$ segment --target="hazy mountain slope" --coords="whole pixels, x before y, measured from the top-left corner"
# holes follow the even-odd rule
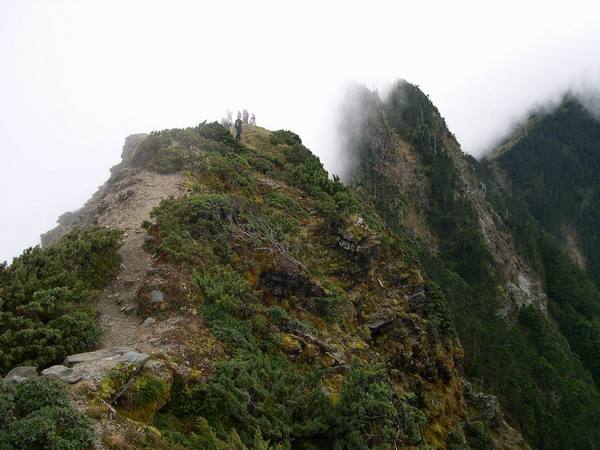
[[[546,316],[547,297],[542,285],[548,279],[541,263],[532,259],[524,250],[520,236],[514,237],[514,230],[505,220],[505,210],[497,206],[506,200],[492,201],[502,197],[477,161],[464,154],[435,107],[417,87],[400,81],[383,102],[375,93],[359,88],[353,95],[346,124],[350,159],[353,163],[348,178],[366,197],[372,198],[376,208],[394,232],[420,249],[418,257],[427,275],[441,285],[455,313],[457,329],[465,350],[465,364],[467,375],[498,395],[507,413],[533,444],[541,448],[597,448],[599,416],[597,407],[600,397],[588,373],[555,324],[554,317]],[[560,285],[555,276],[554,286]]]
[[[94,418],[98,445],[109,447],[256,449],[282,448],[525,448],[519,432],[507,425],[495,398],[481,393],[464,380],[461,369],[463,353],[443,291],[425,276],[414,258],[415,248],[389,231],[369,200],[328,176],[318,161],[293,133],[247,126],[241,146],[219,124],[202,124],[198,127],[153,133],[126,146],[123,163],[116,167],[110,180],[81,211],[71,214],[45,242],[53,246],[35,252],[49,256],[72,238],[69,229],[100,224],[121,227],[124,239],[120,271],[113,263],[100,289],[117,274],[118,278],[97,298],[99,311],[117,295],[135,292],[134,309],[121,311],[140,322],[151,316],[156,322],[145,322],[142,333],[119,333],[117,343],[139,352],[107,347],[99,354],[143,362],[134,370],[131,365],[112,365],[110,371],[85,363],[99,353],[73,356],[64,361],[82,361],[85,376],[71,390],[78,408]],[[127,238],[142,231],[131,220],[138,201],[146,205],[147,180],[176,175],[179,195],[173,198],[174,187],[159,190],[166,198],[143,223],[148,235],[141,267],[127,262]],[[0,272],[1,293],[16,275],[10,267]],[[32,262],[40,274],[48,273],[42,257]],[[57,360],[38,362],[39,370]],[[52,278],[45,282],[51,287],[62,281]],[[81,345],[69,349],[73,353],[90,347]]]
[[[483,163],[490,181],[495,184],[495,201],[499,210],[505,211],[506,219],[524,254],[544,277],[550,299],[549,308],[571,346],[600,386],[600,293],[592,280],[595,271],[597,222],[593,219],[597,213],[594,198],[598,185],[597,166],[600,162],[600,125],[574,98],[567,96],[557,110],[535,115]]]
[[[487,158],[505,182],[504,187],[509,194],[522,198],[531,214],[545,230],[559,239],[568,249],[574,261],[591,274],[596,283],[600,285],[600,238],[598,234],[598,225],[600,218],[600,176],[600,122],[589,113],[576,98],[567,95],[562,102],[554,111],[536,114],[502,146]]]

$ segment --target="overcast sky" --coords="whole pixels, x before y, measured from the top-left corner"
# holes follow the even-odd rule
[[[339,166],[340,151],[335,134],[335,113],[344,84],[352,79],[380,89],[399,77],[420,85],[439,108],[466,151],[478,156],[534,104],[553,98],[569,87],[600,87],[600,8],[595,1],[500,1],[490,2],[372,1],[262,1],[40,0],[0,0],[0,261],[11,259],[26,247],[37,244],[39,234],[51,228],[60,213],[80,207],[108,177],[108,168],[118,162],[123,140],[128,134],[166,128],[192,126],[205,119],[218,120],[229,109],[247,108],[256,113],[259,126],[294,129],[332,172]]]

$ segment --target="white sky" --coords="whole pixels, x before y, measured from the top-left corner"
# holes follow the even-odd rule
[[[467,152],[478,155],[531,107],[573,86],[600,86],[600,3],[592,1],[366,1],[267,1],[38,0],[0,0],[0,261],[9,260],[27,246],[37,244],[39,234],[51,228],[60,213],[80,207],[108,177],[108,168],[118,162],[123,140],[130,133],[194,125],[203,119],[217,120],[229,109],[247,108],[256,113],[258,124],[272,129],[287,128],[296,131],[332,172],[339,166],[335,114],[344,83],[353,79],[378,88],[400,77],[416,83],[432,97]]]

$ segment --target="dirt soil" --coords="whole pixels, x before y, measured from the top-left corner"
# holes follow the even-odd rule
[[[151,328],[140,325],[145,318],[138,317],[136,313],[136,294],[152,264],[152,257],[144,248],[146,232],[142,227],[143,222],[150,219],[150,213],[164,198],[180,196],[180,186],[184,176],[180,173],[164,175],[146,171],[141,171],[132,176],[131,180],[120,189],[109,193],[102,199],[101,205],[107,205],[96,223],[102,226],[124,230],[124,242],[119,252],[122,260],[120,273],[112,283],[103,290],[97,304],[99,319],[103,332],[102,347],[112,347],[125,346],[138,347],[148,337]],[[156,329],[152,334],[156,336]]]

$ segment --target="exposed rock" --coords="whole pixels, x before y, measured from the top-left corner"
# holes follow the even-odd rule
[[[145,364],[149,357],[147,354],[134,351],[128,351],[117,358],[118,362],[123,362],[125,363],[137,365],[141,367]]]
[[[346,362],[343,354],[333,347],[327,343],[313,335],[309,333],[297,329],[295,330],[290,330],[291,334],[292,334],[301,340],[306,344],[312,345],[319,349],[321,352],[332,357],[333,361],[337,364],[345,364]]]
[[[149,301],[151,304],[155,304],[164,302],[165,298],[164,294],[162,291],[155,289],[150,292],[150,297]]]
[[[37,368],[32,366],[19,366],[14,368],[4,377],[4,381],[11,384],[18,384],[30,378],[35,378],[38,376],[37,372]]]
[[[376,318],[372,319],[367,322],[367,326],[370,331],[372,336],[374,337],[382,333],[387,325],[391,324],[395,321],[395,317],[388,317],[386,318]]]
[[[505,421],[504,415],[501,409],[500,402],[496,396],[477,392],[469,382],[464,382],[463,391],[467,403],[478,411],[480,417],[488,423],[493,429],[497,429],[506,424]]]
[[[121,156],[123,163],[127,163],[132,160],[140,143],[148,136],[144,133],[139,133],[137,134],[133,134],[126,137]]]
[[[121,311],[125,313],[125,314],[129,314],[135,311],[137,307],[136,305],[132,304],[126,306],[121,308]]]
[[[156,323],[156,319],[153,317],[148,317],[142,322],[142,326],[145,327],[149,327],[155,324]]]
[[[261,288],[268,290],[273,296],[281,298],[293,295],[308,297],[321,297],[325,295],[324,289],[300,273],[278,270],[261,272],[260,279],[260,284]]]
[[[138,352],[131,348],[125,347],[115,347],[102,349],[97,351],[71,355],[66,358],[64,364],[74,369],[80,374],[82,379],[97,381],[104,377],[110,371],[118,366],[126,367],[130,367],[132,372],[138,372],[144,365],[150,356],[146,354]]]
[[[96,361],[106,359],[113,359],[133,350],[128,347],[112,347],[90,352],[81,353],[67,356],[65,359],[64,364],[67,366],[72,366],[79,363]]]
[[[42,376],[53,379],[58,379],[66,382],[70,384],[75,383],[81,379],[83,375],[81,373],[78,369],[70,368],[63,365],[55,365],[46,369],[41,372]]]
[[[380,243],[379,236],[371,230],[360,216],[352,220],[350,224],[343,228],[338,229],[336,242],[337,246],[346,252],[352,259],[360,265],[363,272],[368,270],[371,260],[378,254]]]
[[[422,287],[418,287],[410,294],[405,297],[406,301],[411,312],[419,314],[423,314],[424,309],[426,300],[424,289]]]

